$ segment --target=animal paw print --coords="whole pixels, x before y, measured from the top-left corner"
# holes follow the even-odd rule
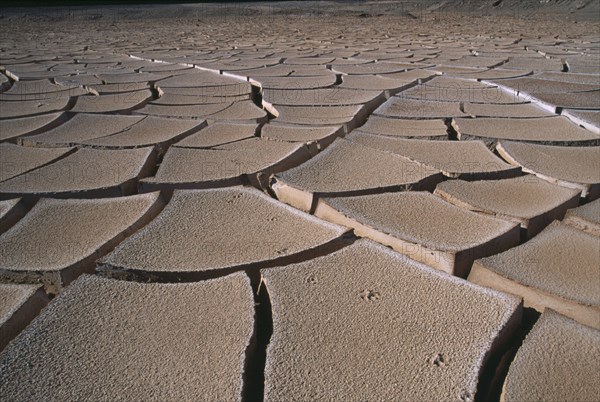
[[[306,283],[310,284],[314,284],[313,285],[318,283],[317,279],[313,276],[311,275],[306,278]]]
[[[365,301],[371,301],[369,302],[379,301],[381,297],[380,293],[376,291],[370,290],[366,290],[366,289],[359,293],[361,294],[360,295],[361,299]]]
[[[446,366],[448,362],[446,357],[445,354],[441,353],[437,353],[430,359],[430,363],[438,367],[442,367]]]
[[[242,194],[236,194],[234,195],[225,201],[229,204],[231,204],[233,203],[238,199],[242,197]]]

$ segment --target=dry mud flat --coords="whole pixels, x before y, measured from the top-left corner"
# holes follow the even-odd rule
[[[0,57],[0,393],[6,400],[345,400],[554,401],[558,399],[593,400],[599,392],[597,384],[600,319],[600,90],[598,2],[501,2],[304,2],[50,9],[3,9]]]

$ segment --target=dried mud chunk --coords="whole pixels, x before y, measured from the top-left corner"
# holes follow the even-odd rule
[[[410,189],[429,189],[441,180],[442,174],[437,170],[423,165],[401,156],[371,148],[342,139],[337,139],[332,145],[312,159],[297,167],[276,175],[271,187],[279,199],[302,210],[310,211],[314,197],[356,195]]]
[[[81,149],[59,160],[0,183],[0,198],[14,198],[14,194],[20,194],[24,197],[33,198],[44,196],[65,197],[77,195],[85,198],[128,195],[134,194],[137,190],[137,180],[148,174],[153,165],[155,156],[153,148],[138,148],[125,150],[105,150]]]
[[[600,196],[600,146],[588,147],[562,146],[553,146],[521,143],[509,141],[500,141],[496,147],[500,155],[511,164],[521,166],[523,171],[534,174],[544,180],[564,186],[577,189],[582,191],[582,196],[592,200]]]
[[[597,374],[600,370],[600,331],[585,326],[552,311],[545,311],[526,338],[512,362],[504,384],[501,402],[516,402],[525,400],[548,401],[566,400],[589,401],[595,400],[600,393],[600,386],[597,380]]]
[[[302,263],[263,270],[264,285],[271,299],[273,312],[273,333],[267,350],[265,398],[273,401],[296,400],[459,400],[461,394],[475,395],[480,372],[488,356],[509,337],[520,317],[519,300],[511,296],[483,289],[438,272],[368,240],[360,240],[354,244],[332,254]],[[440,353],[443,357],[437,360],[443,367],[430,363],[431,357]],[[317,284],[306,281],[307,276],[318,278]],[[359,345],[351,353],[345,351],[350,345]]]
[[[521,174],[520,169],[508,164],[496,156],[480,141],[459,142],[455,141],[437,141],[410,139],[395,138],[356,132],[346,136],[348,140],[383,151],[391,152],[439,170],[446,176],[452,178],[461,178],[467,180],[496,179],[516,176]]]
[[[92,400],[137,400],[168,399],[237,400],[241,399],[245,354],[253,333],[254,315],[252,291],[248,280],[242,273],[200,283],[170,284],[125,282],[85,275],[54,300],[0,355],[0,393],[10,400],[54,400],[79,399],[83,395]],[[33,385],[24,389],[24,381]]]
[[[522,296],[526,307],[534,307],[538,312],[549,308],[587,325],[600,329],[600,290],[597,285],[600,280],[600,238],[559,222],[555,221],[535,237],[526,243],[502,253],[475,261],[468,279],[474,283]]]
[[[519,237],[518,227],[515,223],[467,211],[448,203],[426,192],[400,192],[350,197],[325,198],[320,200],[315,210],[315,215],[332,222],[342,225],[352,227],[357,235],[367,237],[389,246],[413,259],[455,275],[466,276],[474,259],[495,254],[518,245]]]
[[[334,241],[346,233],[347,229],[323,221],[310,215],[304,214],[273,199],[254,189],[243,187],[235,187],[227,189],[176,191],[164,211],[145,228],[124,242],[100,262],[100,269],[107,271],[116,270],[173,273],[209,274],[214,271],[261,263],[283,257],[290,257]]]
[[[563,222],[592,234],[600,236],[600,200],[597,200],[566,212],[565,218]]]
[[[41,286],[37,285],[11,284],[0,284],[0,351],[20,332],[27,326],[30,322],[49,301]]]
[[[9,230],[0,236],[0,277],[4,280],[43,283],[53,292],[59,290],[83,272],[92,272],[95,259],[109,251],[127,236],[145,224],[156,215],[162,204],[158,193],[108,199],[70,200],[41,199],[27,215]]]
[[[436,187],[435,194],[456,205],[477,212],[481,212],[519,223],[522,229],[526,231],[527,237],[531,238],[556,219],[562,219],[567,209],[579,204],[580,192],[575,189],[571,189],[552,184],[530,175],[502,180],[486,180],[470,182],[455,180],[443,182]]]

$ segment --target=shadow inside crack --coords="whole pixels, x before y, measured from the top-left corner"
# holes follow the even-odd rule
[[[246,358],[244,370],[244,382],[242,392],[242,402],[248,402],[263,401],[264,397],[267,350],[273,331],[272,307],[270,297],[266,286],[259,271],[245,271],[250,279],[254,295],[255,311],[255,327],[253,337],[246,351]]]

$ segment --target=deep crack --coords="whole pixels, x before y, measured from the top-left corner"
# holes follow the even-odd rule
[[[242,392],[242,401],[247,402],[264,401],[265,377],[267,351],[273,331],[272,303],[265,283],[259,271],[245,271],[250,279],[253,291],[255,308],[255,325],[253,338],[246,352],[246,357],[244,375],[244,382]]]

